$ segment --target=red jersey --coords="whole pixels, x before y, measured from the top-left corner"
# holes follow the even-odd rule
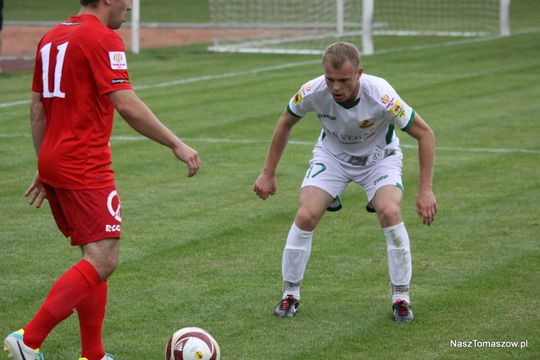
[[[132,89],[128,74],[124,43],[118,34],[101,23],[95,15],[80,15],[72,17],[56,26],[41,39],[37,48],[32,90],[40,93],[46,119],[45,133],[38,157],[38,168],[41,181],[54,187],[73,190],[105,188],[114,184],[114,174],[111,165],[111,154],[109,142],[113,125],[114,107],[107,94],[117,90]]]

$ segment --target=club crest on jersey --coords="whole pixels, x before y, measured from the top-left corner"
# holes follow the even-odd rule
[[[109,54],[111,69],[116,70],[127,70],[128,66],[127,65],[127,61],[126,57],[125,52],[115,51],[117,52],[109,52]]]
[[[371,119],[366,119],[362,121],[359,122],[359,127],[364,129],[367,128],[372,127],[374,124],[373,120],[370,118]]]
[[[400,120],[401,120],[406,116],[404,107],[403,107],[402,103],[398,100],[399,101],[396,101],[392,108],[389,110],[392,115],[396,118]]]
[[[301,92],[301,90],[299,90],[295,95],[293,99],[293,104],[297,105],[297,104],[301,102],[303,98]]]

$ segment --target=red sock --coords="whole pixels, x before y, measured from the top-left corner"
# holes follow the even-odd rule
[[[66,272],[55,282],[43,304],[34,317],[24,328],[24,343],[28,346],[35,349],[40,347],[43,342],[52,329],[71,314],[76,306],[83,300],[90,296],[99,282],[99,276],[95,269],[90,263],[85,260],[81,260]]]
[[[81,302],[77,307],[77,311],[79,319],[82,352],[81,357],[85,357],[89,360],[101,360],[105,354],[102,341],[102,328],[106,310],[108,282],[105,281],[97,285],[93,295]]]

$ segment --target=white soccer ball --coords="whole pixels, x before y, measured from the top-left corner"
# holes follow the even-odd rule
[[[195,327],[186,327],[175,332],[170,338],[167,344],[166,351],[166,360],[220,360],[220,349],[218,344],[211,334],[207,331],[201,328]]]

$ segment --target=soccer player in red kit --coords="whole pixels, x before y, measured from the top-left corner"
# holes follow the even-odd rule
[[[114,181],[109,143],[115,108],[131,127],[143,135],[171,149],[174,155],[188,166],[188,176],[196,175],[200,165],[199,154],[168,129],[136,95],[129,80],[124,44],[114,29],[119,29],[132,5],[130,0],[80,0],[81,10],[78,14],[57,25],[42,38],[37,48],[30,111],[30,116],[33,141],[38,158],[38,173],[25,194],[29,199],[29,203],[38,207],[47,199],[56,223],[63,234],[71,239],[71,245],[82,247],[82,259],[60,277],[54,284],[38,312],[22,329],[7,336],[4,342],[10,355],[17,360],[44,359],[40,346],[56,325],[71,315],[75,308],[79,318],[81,342],[81,360],[110,360],[113,356],[103,351],[102,330],[107,298],[107,279],[117,267],[121,226],[120,202]]]

